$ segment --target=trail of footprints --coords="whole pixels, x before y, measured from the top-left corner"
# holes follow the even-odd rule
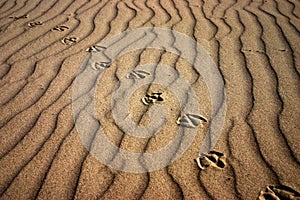
[[[269,185],[259,193],[258,200],[276,200],[287,199],[300,200],[300,194],[293,189],[287,186],[282,185],[278,186]],[[226,157],[223,153],[216,151],[211,151],[208,153],[200,156],[194,160],[200,170],[204,170],[210,167],[217,169],[222,169],[226,167]],[[176,121],[177,125],[188,128],[196,128],[203,123],[207,123],[208,121],[205,117],[195,114],[187,113],[179,117]],[[164,101],[164,99],[162,96],[162,92],[154,92],[145,95],[141,100],[143,104],[147,106]],[[148,72],[141,70],[134,70],[127,74],[126,78],[135,80],[144,79],[151,74]],[[96,62],[91,65],[92,69],[97,70],[104,70],[110,67],[111,62]],[[97,45],[93,45],[86,49],[87,52],[92,53],[97,53],[105,50],[106,47]],[[78,37],[65,37],[60,41],[65,45],[71,45],[78,42]],[[69,27],[65,25],[58,25],[51,29],[51,31],[63,32],[69,29]],[[32,28],[43,25],[43,22],[39,21],[32,21],[27,24],[29,28]],[[28,13],[20,16],[14,16],[8,17],[15,21],[23,19],[27,19],[29,17]]]
[[[195,160],[199,168],[202,170],[206,168],[211,165],[217,168],[224,168],[226,164],[225,162],[225,158],[224,154],[216,151],[212,151],[208,154],[203,156],[196,159]],[[176,121],[177,125],[188,128],[196,128],[204,122],[208,122],[208,120],[204,117],[200,115],[188,113],[179,117]],[[141,100],[143,104],[147,106],[152,105],[156,103],[164,101],[164,100],[162,96],[163,92],[153,92],[151,93],[147,93]],[[134,70],[132,71],[126,75],[126,78],[131,79],[143,79],[150,75],[152,75],[148,72],[143,70]],[[98,52],[104,49],[106,49],[105,47],[97,46],[93,46],[88,49],[85,51],[92,52],[90,51]],[[100,49],[97,48],[100,47]]]
[[[78,42],[78,38],[76,37],[64,37],[61,41],[62,43],[66,45],[70,45]],[[65,31],[69,29],[69,27],[65,25],[57,25],[57,26],[51,29],[51,31],[56,31],[61,32]],[[29,28],[32,28],[43,25],[43,22],[39,21],[32,21],[27,24]],[[29,17],[29,15],[27,14],[19,16],[10,16],[9,18],[13,19],[14,21],[22,19],[25,19]]]
[[[270,185],[265,188],[265,189],[261,190],[258,196],[257,200],[300,200],[300,193],[293,189],[293,188],[283,185],[273,186],[275,185]],[[226,158],[224,154],[220,152],[216,151],[210,151],[209,153],[202,155],[195,159],[195,161],[200,170],[204,170],[209,167],[212,167],[218,169],[222,169],[226,167]]]
[[[95,70],[105,69],[109,68],[111,63],[109,62],[95,62],[91,67]],[[130,78],[141,78],[139,79],[145,78],[146,75],[151,75],[147,72],[145,72],[141,70],[136,70],[138,71],[134,71],[127,77]],[[78,42],[78,37],[72,37],[74,36],[70,37],[64,37],[61,41],[63,44],[67,45],[71,45]],[[88,52],[100,52],[106,49],[106,47],[100,46],[98,45],[94,45],[85,50]],[[65,31],[69,29],[69,27],[65,25],[58,25],[51,29],[51,31],[56,31],[61,32]],[[28,23],[28,27],[32,28],[43,25],[43,22],[39,21],[32,21]],[[28,13],[23,15],[19,16],[10,16],[9,18],[13,19],[14,21],[16,20],[25,19],[29,17]],[[153,96],[147,98],[150,98],[145,101],[150,102],[154,102],[153,98],[155,97],[152,95]],[[160,98],[158,98],[158,101],[160,101]]]

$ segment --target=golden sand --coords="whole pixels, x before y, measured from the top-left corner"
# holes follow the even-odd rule
[[[271,196],[275,198],[300,199],[300,147],[300,102],[300,45],[300,2],[296,0],[251,0],[229,1],[205,0],[196,1],[166,0],[142,1],[132,0],[75,1],[67,0],[48,1],[34,0],[30,1],[8,0],[0,2],[0,187],[0,199],[171,199],[266,199]],[[112,62],[105,60],[94,65],[92,70],[105,69],[104,75],[98,82],[95,91],[95,110],[105,134],[114,146],[132,152],[151,152],[161,149],[174,138],[182,126],[196,130],[195,138],[182,156],[167,166],[152,172],[132,173],[121,171],[100,162],[90,153],[101,149],[101,141],[97,136],[88,138],[83,144],[74,122],[72,100],[77,73],[90,54],[110,49],[96,45],[125,31],[144,27],[167,28],[184,34],[197,41],[212,59],[216,65],[225,84],[226,98],[226,113],[225,122],[213,151],[200,158],[199,151],[213,117],[209,90],[202,75],[197,73],[192,64],[168,50],[140,49],[120,56]],[[139,138],[126,134],[114,119],[112,108],[113,92],[121,79],[141,80],[150,75],[157,78],[161,75],[135,67],[155,63],[171,67],[177,73],[169,74],[172,79],[179,73],[190,84],[197,97],[200,112],[193,115],[182,115],[181,106],[176,94],[186,89],[182,86],[172,91],[169,87],[156,84],[147,84],[134,91],[129,100],[128,111],[132,121],[141,126],[151,126],[151,117],[166,121],[158,133],[150,138]],[[149,113],[154,104],[167,111],[165,116]],[[96,83],[86,80],[86,91]],[[130,46],[124,42],[114,47]],[[118,158],[115,154],[110,157],[112,162]],[[146,168],[152,164],[146,163],[142,166]],[[90,128],[98,128],[91,123]],[[121,109],[120,114],[127,111]],[[127,88],[135,86],[128,84]]]

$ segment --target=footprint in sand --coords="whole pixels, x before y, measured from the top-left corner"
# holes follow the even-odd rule
[[[146,105],[154,104],[154,103],[163,101],[163,98],[161,96],[162,93],[158,92],[156,93],[146,94],[146,97],[142,98],[142,102]]]
[[[127,74],[126,78],[131,79],[143,79],[147,76],[151,74],[147,72],[142,70],[134,70],[132,71],[128,74]]]
[[[271,186],[267,186],[266,189],[262,190],[259,195],[258,200],[300,200],[300,193],[291,188],[287,186],[282,185],[278,186],[274,186],[270,185]]]
[[[226,158],[224,154],[216,151],[210,151],[210,152],[202,157],[199,157],[196,159],[195,160],[198,166],[201,170],[205,170],[204,169],[210,166],[212,166],[219,169],[223,169],[224,168],[226,164],[225,159]]]
[[[66,45],[69,45],[77,42],[78,38],[74,37],[66,37],[62,39],[61,42]]]
[[[51,31],[57,31],[62,32],[68,29],[69,29],[69,27],[62,25],[58,26],[57,26],[51,29]]]
[[[43,22],[37,21],[33,21],[35,22],[30,22],[29,21],[28,26],[32,28],[33,27],[43,25]]]
[[[94,45],[86,49],[87,52],[100,52],[106,49],[107,48],[102,46],[96,45]]]
[[[95,62],[94,66],[93,64],[92,67],[93,69],[97,71],[102,69],[106,69],[110,67],[111,62]]]
[[[28,18],[28,15],[26,13],[25,15],[14,17],[11,16],[11,17],[8,18],[13,18],[15,20],[23,19]]]
[[[176,123],[181,126],[187,127],[190,128],[194,128],[200,125],[201,121],[207,122],[207,119],[204,117],[199,115],[193,114],[186,114],[178,118]]]

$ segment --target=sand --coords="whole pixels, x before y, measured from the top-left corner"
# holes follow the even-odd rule
[[[296,0],[213,0],[189,1],[173,0],[75,1],[67,0],[45,1],[37,0],[19,1],[7,0],[0,3],[0,199],[259,199],[300,199],[300,125],[299,121],[300,113],[300,2]],[[147,34],[129,34],[137,28],[145,28]],[[185,34],[187,39],[174,35],[170,31]]]

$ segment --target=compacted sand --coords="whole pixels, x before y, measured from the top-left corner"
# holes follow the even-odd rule
[[[296,0],[128,0],[121,1],[97,0],[1,0],[0,5],[0,185],[0,199],[189,199],[300,199],[300,122],[300,2]],[[97,45],[127,30],[146,28],[163,28],[180,32],[197,42],[208,54],[199,58],[205,60],[210,56],[214,64],[201,67],[214,67],[220,76],[210,83],[215,86],[224,82],[226,97],[226,114],[224,123],[210,153],[201,150],[204,139],[210,125],[216,117],[213,112],[207,76],[196,69],[193,64],[171,50],[177,38],[171,34],[163,39],[170,40],[170,49],[147,48],[160,36],[152,34],[152,41],[138,35],[134,38],[113,41],[110,46]],[[97,132],[100,126],[113,146],[132,152],[155,152],[167,145],[178,134],[175,147],[168,152],[169,157],[161,159],[161,163],[167,162],[180,152],[185,143],[184,138],[195,131],[190,146],[182,151],[182,155],[169,165],[147,173],[154,162],[123,163],[121,152],[103,148],[103,140]],[[133,129],[143,127],[157,134],[143,138],[127,134]],[[146,47],[122,54],[121,50],[112,61],[108,55],[117,49],[124,50],[135,43]],[[83,136],[79,134],[78,123],[88,124],[86,129],[90,131]],[[185,80],[176,86],[164,85],[154,79],[176,84],[179,76]],[[197,104],[198,109],[183,113],[183,107]],[[104,154],[111,165],[107,166],[96,157]],[[178,98],[182,92],[189,97],[182,103]],[[134,173],[128,169],[134,165],[143,173]],[[177,47],[178,52],[187,51],[179,47],[186,42],[179,41]],[[88,112],[93,106],[96,116],[91,117]],[[128,122],[119,118],[123,116],[134,124],[128,127]],[[144,85],[134,88],[139,81],[145,81]],[[83,81],[78,84],[76,77],[83,77]],[[199,160],[199,152],[206,153]],[[152,77],[152,81],[147,82],[147,77]],[[192,48],[186,52],[195,52]],[[95,79],[102,73],[101,79]],[[161,114],[162,108],[166,114]],[[95,53],[102,53],[100,57]]]

